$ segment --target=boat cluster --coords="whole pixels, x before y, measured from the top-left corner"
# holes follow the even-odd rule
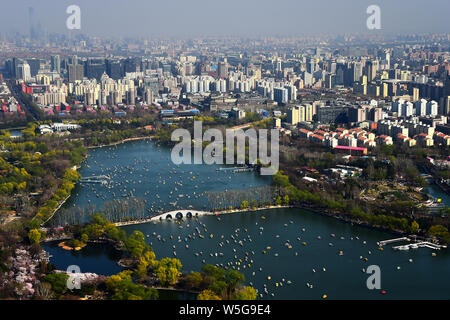
[[[282,234],[273,234],[267,219],[261,214],[261,221],[255,222],[255,226],[240,226],[233,229],[228,233],[214,234],[207,229],[217,229],[215,224],[209,228],[204,221],[210,220],[195,217],[185,220],[179,220],[175,219],[170,221],[154,222],[156,224],[177,224],[179,230],[183,229],[182,235],[172,232],[165,237],[155,232],[146,236],[154,238],[163,248],[171,247],[173,256],[177,257],[181,253],[185,256],[184,251],[190,250],[193,256],[202,264],[212,264],[227,270],[232,269],[243,272],[251,285],[255,282],[259,284],[259,289],[258,293],[261,298],[265,296],[276,297],[278,289],[293,284],[292,280],[286,279],[286,275],[270,275],[263,268],[267,263],[267,259],[263,255],[282,260],[284,256],[291,254],[301,257],[301,250],[313,249],[316,245],[313,240],[304,241],[303,238],[314,239],[321,241],[327,238],[322,235],[310,236],[306,227],[296,227],[293,221],[286,223],[284,227],[292,226],[298,230],[296,240],[283,239]],[[330,266],[316,266],[311,269],[311,278],[305,280],[306,287],[312,290],[319,279],[312,275],[327,272]],[[345,240],[343,236],[338,237],[334,234],[330,234],[328,242],[332,246],[339,246],[340,241]],[[205,245],[200,245],[197,241],[205,241],[209,242],[205,251]],[[344,250],[338,250],[337,255],[344,255]],[[368,258],[361,256],[360,259],[367,263]],[[349,240],[359,240],[359,237],[350,237]],[[216,215],[217,224],[222,220]],[[257,254],[259,247],[262,255]],[[367,254],[372,255],[370,249]],[[181,258],[184,262],[187,258]],[[174,227],[169,227],[171,231]],[[165,244],[166,240],[170,244]],[[365,245],[365,241],[360,241]]]

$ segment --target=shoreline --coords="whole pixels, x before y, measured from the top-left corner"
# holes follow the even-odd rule
[[[71,196],[72,195],[71,193],[64,199],[63,199],[48,218],[48,219],[43,222],[42,221],[41,227],[43,226],[53,218],[56,213],[66,202]]]
[[[252,211],[260,211],[272,209],[294,208],[294,206],[278,206],[274,205],[272,206],[255,208],[237,209],[230,209],[212,212],[204,212],[206,213],[198,216],[214,216],[228,214],[236,213],[240,213]],[[133,220],[121,222],[117,222],[113,223],[115,226],[120,227],[124,226],[142,224],[149,223],[153,221],[160,221],[160,215],[155,216],[139,220]],[[175,220],[175,218],[169,220]]]
[[[72,190],[69,195],[59,203],[59,205],[55,208],[53,212],[46,221],[42,222],[41,227],[43,226],[52,219],[57,212],[67,201],[72,195]],[[76,171],[79,172],[77,171],[81,168],[81,164],[74,166]],[[86,156],[84,160],[83,161],[88,157]],[[78,183],[78,182],[79,181],[75,182]]]
[[[354,225],[361,227],[385,232],[390,233],[394,235],[400,235],[411,236],[411,234],[399,230],[395,230],[387,228],[382,228],[384,227],[369,224],[363,221],[355,220],[348,218],[344,217],[341,215],[334,214],[325,210],[327,209],[322,209],[320,210],[317,208],[305,206],[296,206],[295,208],[306,210],[312,213],[317,214],[328,217],[333,218],[347,224]]]

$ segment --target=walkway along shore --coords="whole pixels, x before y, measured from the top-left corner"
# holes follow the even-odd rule
[[[104,145],[94,146],[88,146],[87,149],[92,149],[106,147],[122,144],[127,142],[132,141],[148,139],[152,139],[155,137],[153,136],[143,136],[141,137],[137,137],[127,138],[119,141]]]
[[[58,206],[54,209],[52,213],[49,217],[49,218],[45,220],[45,221],[41,223],[41,226],[44,226],[47,222],[51,220],[56,213],[66,202],[71,196],[72,194],[72,190],[71,193],[65,198],[59,202]],[[76,165],[74,169],[78,171],[81,167],[80,165]]]
[[[41,226],[45,225],[48,221],[50,221],[59,209],[64,205],[66,201],[70,198],[71,194],[68,195],[68,196],[61,201],[60,201],[59,205],[55,208],[50,216],[45,221],[41,223]]]
[[[326,209],[323,209],[312,206],[302,205],[288,205],[290,206],[281,205],[279,206],[275,205],[270,206],[255,208],[238,209],[224,210],[213,212],[206,214],[211,216],[236,213],[240,213],[252,211],[259,211],[273,209],[293,208],[305,210],[312,212],[312,213],[337,219],[343,222],[358,225],[358,226],[375,230],[378,230],[396,235],[407,236],[413,236],[406,232],[399,230],[395,230],[382,226],[372,225],[366,222],[360,220],[356,220],[349,217],[341,216],[343,215],[330,212],[326,211]],[[158,215],[148,218],[114,223],[114,225],[118,227],[123,226],[141,224],[148,223],[154,221],[159,221]]]
[[[239,213],[251,211],[259,211],[273,209],[290,208],[294,208],[294,206],[283,206],[271,205],[273,206],[259,207],[255,208],[235,209],[230,209],[218,211],[210,212],[203,215],[215,216],[219,215],[235,213]],[[143,219],[120,222],[114,223],[114,225],[119,227],[122,226],[141,224],[148,223],[152,221],[159,221],[158,217],[159,215]]]

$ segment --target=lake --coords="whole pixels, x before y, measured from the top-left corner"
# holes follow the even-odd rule
[[[172,210],[194,208],[200,210],[206,210],[213,206],[222,206],[220,199],[208,201],[207,194],[236,190],[246,190],[263,186],[269,186],[272,180],[271,176],[261,176],[251,172],[233,173],[229,171],[219,171],[226,166],[216,165],[200,165],[192,164],[174,165],[171,160],[171,149],[163,146],[157,146],[154,142],[147,140],[140,140],[103,148],[90,149],[87,160],[82,164],[80,171],[83,178],[106,176],[104,184],[83,182],[74,188],[73,195],[68,200],[52,221],[52,225],[62,225],[66,223],[75,223],[86,222],[88,215],[83,215],[79,213],[80,208],[93,212],[103,209],[105,204],[114,200],[125,201],[130,198],[141,200],[144,205],[143,212],[139,212],[140,216],[148,216]],[[137,217],[137,210],[129,214]],[[249,192],[248,197],[253,196]]]
[[[142,231],[155,251],[157,259],[175,256],[181,260],[184,272],[199,271],[205,262],[238,270],[244,273],[247,285],[253,285],[261,295],[259,299],[321,299],[325,293],[329,299],[450,299],[450,255],[448,250],[437,251],[434,258],[431,250],[423,248],[406,251],[394,251],[391,244],[382,251],[378,250],[377,241],[398,237],[386,232],[349,224],[327,216],[301,209],[285,209],[274,209],[216,216],[203,216],[179,221],[166,221],[126,226],[122,227],[127,233],[137,230]],[[205,199],[200,195],[208,191],[240,190],[271,184],[271,177],[262,177],[252,172],[233,173],[217,171],[220,166],[196,165],[173,165],[170,160],[170,150],[148,141],[135,141],[121,145],[90,150],[89,157],[80,170],[83,176],[109,175],[111,178],[107,185],[85,183],[77,186],[76,193],[66,204],[66,208],[93,205],[101,207],[104,202],[128,194],[146,199],[146,211],[150,215],[152,210],[169,210],[192,207],[203,209]],[[65,251],[53,244],[45,244],[44,248],[52,254],[51,262],[61,269],[66,269],[69,264],[78,264],[83,272],[94,272],[107,275],[119,272],[116,253],[106,246],[88,246],[77,252]],[[363,271],[370,265],[378,265],[381,271],[381,286],[387,293],[383,296],[379,290],[369,290],[365,284],[369,275]],[[174,201],[175,194],[178,201],[175,205],[168,203]],[[60,223],[64,221],[63,215],[56,219]],[[197,230],[203,235],[203,240],[198,235]]]

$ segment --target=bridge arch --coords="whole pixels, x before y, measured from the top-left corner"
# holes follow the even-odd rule
[[[189,218],[198,217],[204,215],[212,214],[211,212],[192,210],[193,209],[187,210],[178,209],[178,210],[166,212],[158,215],[151,218],[151,220],[160,220],[158,221],[173,219],[183,219],[184,217]]]

